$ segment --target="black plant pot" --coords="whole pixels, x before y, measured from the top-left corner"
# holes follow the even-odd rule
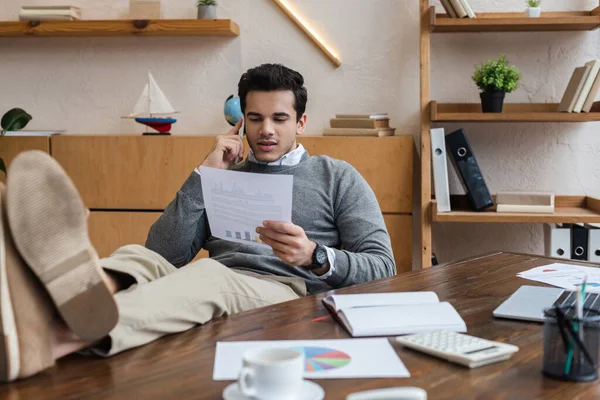
[[[505,96],[505,92],[481,92],[480,95],[482,107],[482,112],[487,113],[501,113],[502,111],[504,98]]]

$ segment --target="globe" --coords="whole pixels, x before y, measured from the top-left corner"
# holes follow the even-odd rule
[[[233,127],[239,120],[243,118],[243,114],[241,108],[240,102],[240,98],[232,95],[226,99],[224,106],[224,113],[226,121]]]

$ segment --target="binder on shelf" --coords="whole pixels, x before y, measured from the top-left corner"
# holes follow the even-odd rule
[[[560,224],[544,224],[544,239],[545,255],[549,257],[555,257],[559,258],[570,259],[571,253],[571,227]]]
[[[588,256],[588,230],[581,224],[573,224],[571,228],[571,259],[580,260],[587,260]]]
[[[437,208],[438,212],[451,212],[447,164],[447,156],[445,140],[445,133],[444,128],[436,128],[430,130],[431,136],[431,145],[433,169],[435,197],[437,202]]]
[[[586,228],[588,228],[588,261],[600,262],[600,224],[586,224]]]
[[[447,149],[452,161],[456,168],[460,179],[467,193],[468,198],[472,208],[476,211],[482,211],[494,204],[493,199],[489,191],[467,138],[463,129],[459,129],[445,136]]]

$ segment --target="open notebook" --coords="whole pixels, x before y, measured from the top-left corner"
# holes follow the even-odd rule
[[[435,292],[398,292],[396,293],[356,294],[346,295],[330,295],[322,300],[325,305],[337,318],[353,337],[368,336],[389,336],[439,330],[447,330],[461,332],[467,331],[465,322],[451,304],[447,302],[440,302]]]

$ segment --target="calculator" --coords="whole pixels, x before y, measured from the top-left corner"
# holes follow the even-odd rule
[[[441,330],[443,331],[428,332],[396,337],[396,341],[406,347],[471,368],[475,368],[500,361],[506,360],[519,350],[517,346],[499,342],[483,339],[468,335],[455,332]]]

